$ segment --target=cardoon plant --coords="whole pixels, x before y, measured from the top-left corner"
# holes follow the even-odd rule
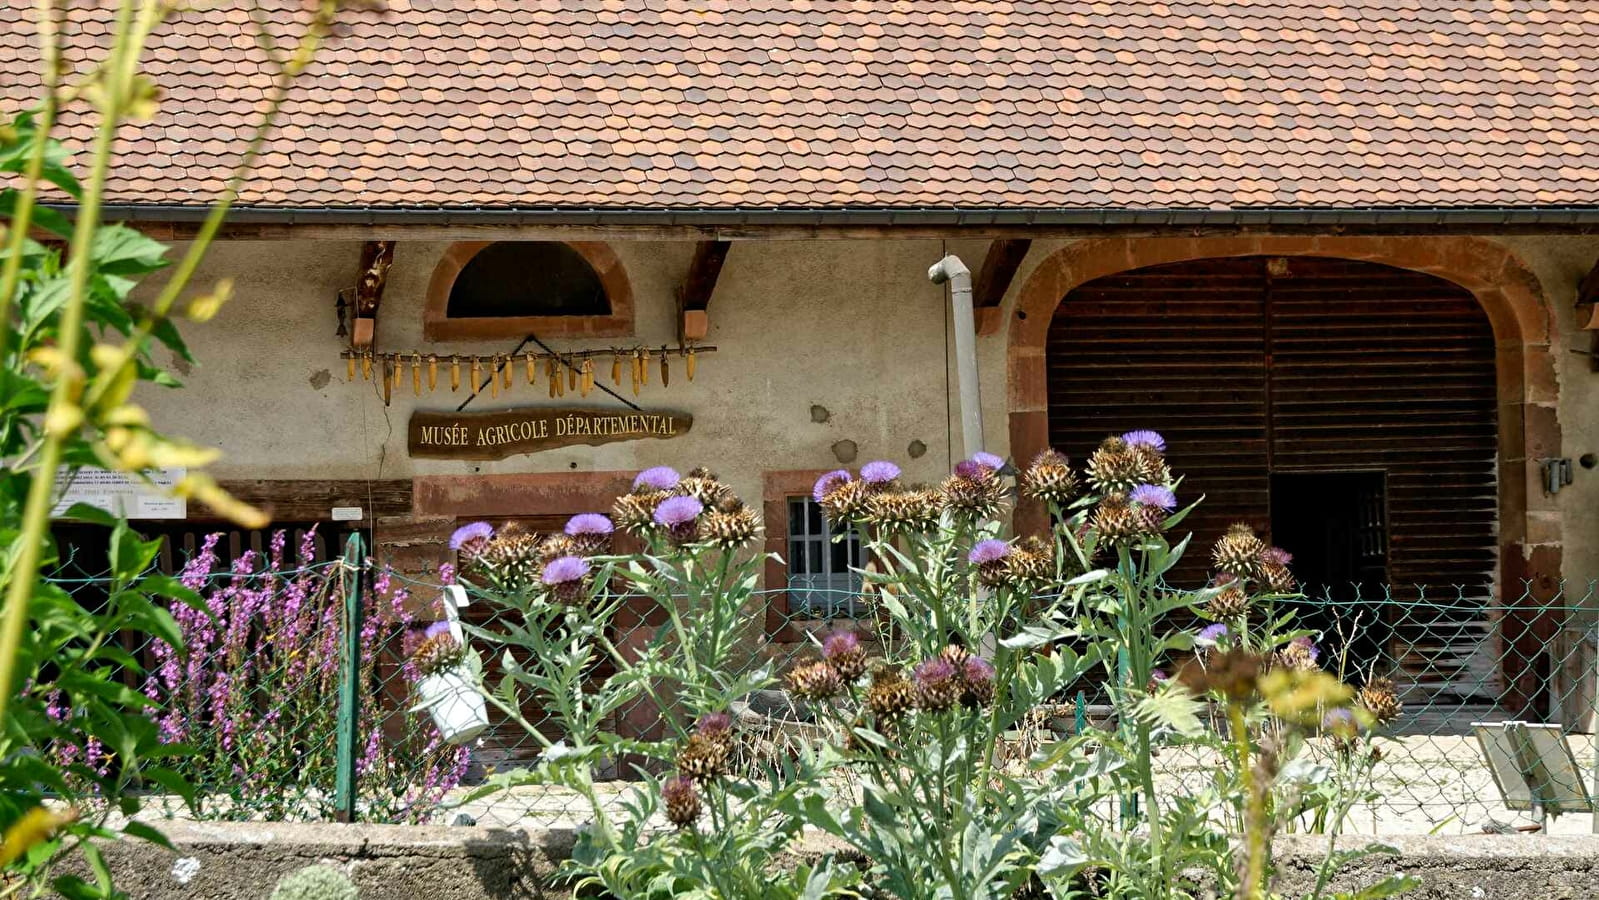
[[[164,739],[194,748],[177,766],[199,789],[201,815],[217,818],[324,819],[332,812],[343,621],[343,573],[337,565],[313,563],[314,533],[308,533],[290,558],[285,533],[278,531],[264,556],[246,552],[225,573],[215,572],[217,535],[210,535],[180,574],[183,585],[201,594],[206,610],[174,605],[172,612],[184,641],[184,653],[159,640],[151,646],[155,664],[145,688]],[[468,750],[442,745],[426,716],[404,715],[404,727],[385,733],[384,722],[404,712],[404,698],[364,697],[359,725],[363,746],[357,765],[359,799],[368,817],[378,821],[424,821],[465,772]],[[399,666],[413,681],[418,658],[398,659],[387,651],[392,637],[410,632],[414,623],[406,591],[381,574],[369,593],[360,643],[360,683],[377,684],[380,667]]]
[[[617,897],[812,897],[855,894],[932,900],[1024,896],[1197,897],[1212,889],[1251,899],[1263,895],[1272,832],[1307,809],[1294,758],[1304,747],[1329,735],[1348,759],[1364,750],[1371,705],[1394,711],[1385,694],[1354,705],[1352,692],[1317,667],[1319,656],[1271,605],[1290,581],[1281,554],[1238,537],[1219,555],[1232,567],[1211,586],[1182,592],[1164,582],[1188,543],[1169,544],[1165,534],[1184,518],[1160,434],[1140,430],[1107,440],[1079,476],[1062,454],[1048,451],[1020,473],[987,453],[962,462],[936,489],[903,483],[900,467],[883,460],[821,476],[812,494],[839,533],[859,532],[872,563],[862,574],[874,623],[830,632],[783,673],[744,665],[759,617],[749,605],[762,558],[744,549],[760,528],[755,516],[707,471],[646,470],[614,505],[611,518],[645,544],[639,554],[587,556],[584,574],[555,554],[510,584],[517,534],[494,536],[470,564],[466,577],[505,612],[499,628],[468,631],[504,661],[506,674],[490,695],[515,720],[529,694],[551,711],[566,735],[557,742],[528,727],[547,746],[535,770],[500,775],[487,790],[518,783],[561,783],[585,795],[593,811],[569,870],[577,881]],[[742,766],[740,709],[751,692],[779,684],[813,720],[815,739],[783,759]],[[1076,685],[1098,678],[1115,709],[1114,727],[1060,738],[1039,737],[1045,706]],[[1157,789],[1154,751],[1181,742],[1214,754],[1219,774],[1211,790]],[[794,868],[777,863],[806,827],[828,835],[853,851]],[[1042,534],[1007,537],[1001,525],[1018,493],[1049,506],[1052,525]],[[601,804],[594,780],[607,767],[630,771],[643,781],[619,815]],[[625,603],[659,623],[641,649],[621,646],[614,619]],[[1238,612],[1197,637],[1194,621],[1229,588],[1243,596]],[[621,730],[621,716],[640,703],[651,727]],[[603,681],[591,675],[600,659],[616,670]],[[1206,729],[1200,714],[1212,708],[1218,727]],[[1228,831],[1246,835],[1236,855]]]

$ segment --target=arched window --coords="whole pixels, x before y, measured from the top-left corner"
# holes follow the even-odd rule
[[[435,268],[425,308],[424,334],[429,340],[498,340],[513,336],[622,336],[632,334],[632,298],[627,278],[614,252],[606,244],[591,242],[504,241],[500,242],[464,242],[451,245]]]

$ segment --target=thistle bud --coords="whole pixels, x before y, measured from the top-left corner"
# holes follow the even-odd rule
[[[925,711],[940,712],[950,709],[959,701],[964,689],[955,666],[942,658],[933,658],[925,661],[918,666],[914,674],[914,686],[917,706]]]
[[[843,690],[843,681],[838,671],[826,662],[815,662],[792,669],[787,676],[789,688],[796,696],[808,701],[823,701],[836,696]]]
[[[1356,697],[1357,704],[1368,712],[1378,725],[1386,725],[1399,718],[1403,711],[1403,703],[1399,698],[1393,681],[1387,678],[1377,678],[1372,680],[1359,690]]]
[[[1076,496],[1078,485],[1066,456],[1052,449],[1047,449],[1038,455],[1023,473],[1021,479],[1021,486],[1024,493],[1032,498],[1061,505],[1067,504]]]
[[[701,803],[697,786],[691,778],[680,776],[669,779],[662,784],[661,790],[667,820],[677,828],[682,829],[692,826],[701,814]]]
[[[1247,524],[1236,523],[1214,545],[1213,559],[1218,569],[1245,579],[1254,579],[1260,576],[1260,554],[1267,548]]]

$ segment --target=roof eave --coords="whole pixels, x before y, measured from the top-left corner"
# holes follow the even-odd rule
[[[1210,228],[1381,228],[1399,231],[1466,228],[1588,232],[1599,230],[1599,205],[1586,206],[1510,207],[1267,208],[1183,209],[959,207],[703,208],[602,208],[319,207],[235,206],[227,218],[231,224],[402,226],[406,225],[491,226],[550,226],[823,227],[838,226],[990,228],[1040,227],[1173,229]],[[103,214],[109,219],[143,222],[198,222],[210,211],[202,206],[146,204],[107,204]],[[70,215],[72,205],[51,205]]]

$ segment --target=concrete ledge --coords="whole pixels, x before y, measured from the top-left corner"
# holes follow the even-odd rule
[[[572,849],[573,831],[463,827],[173,822],[159,824],[178,848],[177,854],[139,842],[120,842],[104,848],[122,889],[139,900],[262,900],[285,873],[322,861],[348,871],[366,900],[558,900],[568,893],[549,887],[550,875]],[[1397,871],[1420,877],[1423,886],[1406,897],[1421,900],[1580,900],[1599,897],[1599,837],[1482,836],[1376,838],[1399,850],[1399,857],[1379,856],[1361,862],[1333,883],[1338,887],[1365,885]],[[1324,837],[1284,836],[1276,843],[1282,876],[1275,888],[1288,898],[1307,894],[1326,845]],[[806,842],[797,852],[806,855],[833,849],[826,840]],[[1338,842],[1344,848],[1364,846],[1373,839],[1351,838]]]
[[[1378,842],[1399,849],[1400,856],[1374,856],[1350,866],[1346,874],[1332,882],[1337,888],[1369,884],[1387,875],[1402,872],[1421,879],[1420,888],[1403,896],[1408,900],[1585,900],[1599,896],[1599,836],[1466,835],[1447,837],[1402,836],[1383,838],[1347,837],[1339,841],[1340,848],[1355,848]],[[1284,836],[1275,844],[1282,878],[1277,888],[1288,897],[1301,896],[1314,885],[1315,869],[1325,853],[1326,839],[1312,836]]]
[[[575,834],[569,830],[530,830],[465,827],[259,823],[156,823],[178,848],[177,854],[143,842],[121,841],[104,848],[120,889],[141,900],[264,900],[283,874],[320,862],[336,865],[351,875],[365,900],[553,900],[569,895],[549,887],[550,874],[570,852]]]

